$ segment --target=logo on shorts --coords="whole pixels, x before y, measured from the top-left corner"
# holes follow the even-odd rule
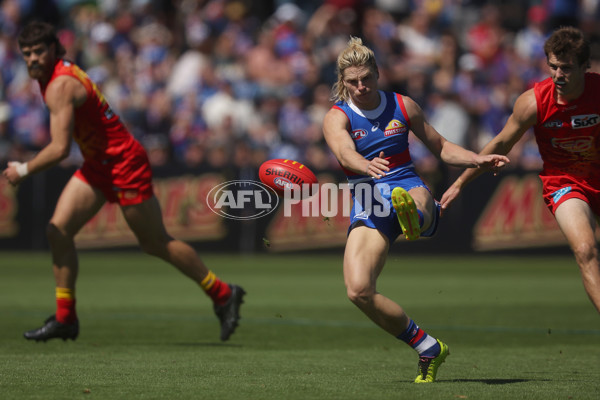
[[[136,190],[126,189],[128,190],[123,190],[117,189],[119,190],[117,194],[118,197],[127,200],[131,200],[136,199],[139,195],[138,191]]]
[[[552,194],[553,201],[555,204],[566,194],[570,192],[571,192],[572,188],[571,186],[566,186],[568,187],[564,187],[556,191]]]

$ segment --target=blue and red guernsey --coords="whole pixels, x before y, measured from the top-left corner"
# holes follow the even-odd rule
[[[344,101],[337,102],[333,107],[345,113],[349,122],[349,132],[355,144],[357,152],[369,160],[379,156],[380,152],[384,151],[384,158],[390,161],[388,176],[392,175],[404,168],[411,167],[412,162],[409,150],[408,136],[410,127],[410,123],[401,94],[391,92],[379,91],[381,99],[380,106],[374,110],[360,110],[355,106]],[[350,183],[354,183],[370,179],[370,176],[358,174],[342,167]]]
[[[598,179],[597,175],[600,170],[600,102],[598,98],[600,91],[600,75],[593,73],[585,73],[585,90],[579,98],[567,104],[558,104],[554,96],[554,84],[551,78],[535,84],[534,88],[537,104],[537,122],[534,130],[536,139],[544,165],[541,175],[549,176],[565,174],[588,181]]]

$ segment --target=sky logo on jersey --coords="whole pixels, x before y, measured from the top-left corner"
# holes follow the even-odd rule
[[[580,137],[558,138],[553,138],[551,141],[553,147],[568,151],[574,153],[579,153],[588,151],[592,148],[594,140],[593,137],[585,136],[578,136]]]
[[[553,121],[548,121],[543,124],[544,127],[550,129],[558,129],[564,126],[563,122],[560,120],[551,120]]]
[[[571,127],[574,129],[580,129],[589,127],[597,125],[600,123],[600,115],[596,114],[587,114],[585,115],[577,115],[571,117]]]
[[[553,198],[553,202],[556,204],[564,195],[570,192],[571,192],[572,188],[571,186],[566,186],[568,187],[564,187],[556,191],[552,194]]]
[[[361,129],[356,129],[358,130],[354,130],[351,132],[351,136],[353,140],[358,140],[362,139],[368,135],[368,134],[367,130]]]
[[[408,130],[406,126],[406,125],[395,119],[391,121],[390,121],[386,128],[385,127],[384,136],[388,137],[395,135],[402,134],[406,133]]]

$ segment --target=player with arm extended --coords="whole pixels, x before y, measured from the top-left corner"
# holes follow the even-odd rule
[[[597,97],[600,92],[600,74],[586,72],[590,65],[590,47],[581,30],[571,27],[565,27],[555,30],[545,43],[544,48],[550,72],[550,77],[536,84],[517,98],[511,115],[500,133],[483,148],[481,155],[493,153],[507,154],[529,128],[533,128],[543,163],[543,168],[540,174],[543,187],[543,198],[548,208],[552,213],[569,244],[579,266],[585,290],[596,309],[600,313],[600,263],[595,232],[600,212],[600,104]],[[442,196],[441,205],[443,210],[449,207],[465,185],[479,175],[479,170],[465,170]]]
[[[83,164],[68,181],[59,198],[55,210],[47,227],[47,235],[51,250],[56,289],[56,313],[46,320],[42,327],[24,333],[25,339],[43,341],[54,338],[75,339],[79,333],[79,324],[75,304],[75,287],[79,268],[74,236],[100,209],[106,201],[119,204],[125,219],[145,252],[158,257],[173,265],[185,275],[199,284],[213,301],[214,308],[221,325],[221,340],[228,340],[238,325],[239,311],[245,292],[240,286],[226,283],[217,278],[205,265],[191,246],[170,236],[165,228],[159,204],[153,192],[151,168],[145,150],[134,138],[108,104],[96,86],[78,66],[62,58],[65,52],[57,37],[53,26],[42,22],[30,22],[19,34],[18,43],[31,78],[37,80],[50,115],[50,142],[34,157],[26,163],[11,161],[3,172],[4,177],[13,185],[17,185],[27,176],[54,166],[69,155],[72,139],[78,144],[84,159]]]
[[[446,140],[427,122],[421,109],[409,96],[378,90],[379,73],[373,51],[362,44],[362,39],[352,37],[337,59],[338,80],[333,88],[334,98],[337,102],[326,114],[323,126],[325,140],[347,175],[353,198],[353,207],[343,263],[344,279],[349,299],[375,323],[387,332],[413,347],[419,355],[418,383],[435,381],[437,370],[448,354],[448,346],[421,330],[399,305],[376,290],[376,281],[384,266],[390,245],[402,232],[407,240],[415,240],[422,236],[432,236],[438,227],[439,209],[430,191],[414,170],[408,147],[408,136],[410,131],[420,139],[434,155],[450,165],[488,169],[502,168],[508,161],[508,157],[497,155],[480,156]]]

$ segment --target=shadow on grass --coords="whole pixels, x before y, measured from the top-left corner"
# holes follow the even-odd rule
[[[473,382],[482,383],[490,385],[501,385],[518,383],[536,381],[549,381],[546,379],[541,380],[539,379],[512,379],[495,378],[491,379],[458,379],[446,380],[444,382],[458,383]],[[443,380],[438,380],[438,382],[442,382]]]

